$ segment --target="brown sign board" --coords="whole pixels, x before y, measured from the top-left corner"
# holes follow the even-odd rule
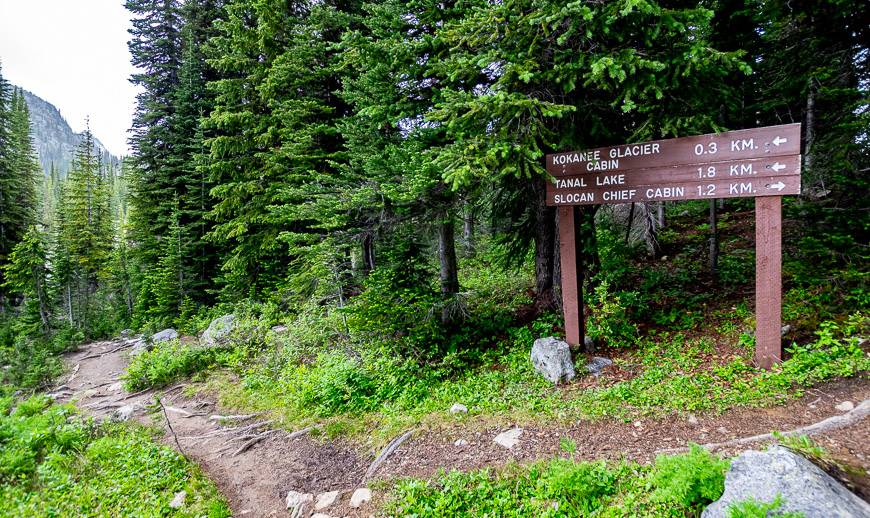
[[[546,155],[546,167],[549,174],[555,177],[577,175],[586,173],[613,172],[715,162],[795,155],[800,154],[800,124],[789,124],[704,135],[613,146],[580,151],[571,151]]]
[[[789,156],[645,169],[640,169],[614,173],[591,173],[555,178],[547,186],[547,205],[571,205],[608,204],[717,198],[749,197],[800,194],[800,155]]]
[[[546,169],[553,178],[547,188],[547,205],[558,205],[562,292],[566,339],[573,346],[583,345],[584,326],[582,284],[583,268],[576,253],[577,218],[584,217],[577,205],[746,197],[756,197],[756,363],[765,369],[781,361],[781,242],[782,234],[781,195],[800,194],[800,123],[705,135],[552,154],[546,156]]]

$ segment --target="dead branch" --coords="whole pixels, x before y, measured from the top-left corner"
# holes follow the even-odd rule
[[[71,383],[76,376],[80,368],[80,363],[77,363],[73,369],[72,374],[69,379],[68,378],[67,384]]]
[[[274,433],[278,432],[278,430],[269,430],[258,435],[251,439],[245,443],[237,450],[231,456],[236,456],[246,451],[256,444],[261,441],[268,436]]]
[[[366,472],[363,478],[364,482],[372,476],[386,459],[404,442],[413,435],[413,430],[409,430],[403,434],[393,439],[381,452],[376,459],[375,459]]]
[[[161,398],[155,398],[157,403],[160,407],[163,413],[168,428],[174,439],[176,445],[180,454],[186,459],[188,459],[184,451],[179,442],[178,437],[173,428],[170,421],[165,407],[160,399]]]
[[[208,420],[217,421],[244,421],[262,415],[262,412],[258,413],[239,415],[212,415]]]

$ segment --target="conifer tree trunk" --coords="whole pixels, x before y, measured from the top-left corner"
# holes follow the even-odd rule
[[[464,252],[466,257],[470,257],[474,255],[476,250],[475,241],[475,230],[474,211],[470,203],[466,201],[463,212],[463,238]]]
[[[364,234],[362,241],[362,250],[363,256],[362,260],[363,266],[363,270],[366,274],[375,269],[374,244],[374,236],[369,232]]]
[[[453,220],[449,216],[448,211],[443,211],[438,226],[438,242],[440,269],[441,296],[448,304],[442,309],[442,323],[446,325],[452,322],[453,316],[449,302],[459,291],[458,268],[455,246],[454,227]]]
[[[717,209],[717,204],[716,200],[710,200],[709,205],[709,223],[710,227],[709,248],[709,270],[711,275],[716,279],[718,272],[719,242],[718,228],[717,223],[718,218]]]
[[[533,181],[532,186],[536,194],[535,223],[535,290],[536,294],[535,303],[538,311],[555,308],[557,304],[554,289],[555,241],[556,237],[555,220],[555,208],[546,206],[545,199],[546,193],[544,179]]]

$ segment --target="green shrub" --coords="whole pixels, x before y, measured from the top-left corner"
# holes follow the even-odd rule
[[[386,515],[424,517],[458,516],[567,517],[594,516],[622,517],[635,516],[652,516],[675,517],[697,515],[703,505],[720,496],[724,489],[724,473],[729,461],[720,460],[707,453],[694,450],[690,454],[671,457],[660,456],[652,467],[630,462],[608,464],[604,461],[586,462],[558,459],[522,467],[511,464],[498,473],[487,469],[465,473],[456,471],[441,475],[433,481],[407,479],[398,482],[385,503]]]
[[[147,388],[165,385],[175,380],[204,370],[218,363],[220,358],[225,355],[225,351],[213,348],[206,349],[182,344],[177,340],[157,344],[151,351],[145,351],[132,358],[126,372],[123,376],[125,388],[130,391],[137,391]]]
[[[637,326],[631,322],[628,312],[628,301],[637,295],[631,292],[614,293],[610,291],[609,281],[603,281],[596,286],[590,299],[591,313],[586,323],[586,333],[595,340],[599,342],[605,342],[609,345],[617,347],[628,347],[635,344],[638,334]]]
[[[656,464],[651,475],[651,479],[656,488],[652,495],[653,501],[677,503],[682,507],[699,509],[719,498],[723,492],[725,472],[730,464],[728,460],[720,459],[697,445],[691,445],[689,453],[672,456],[659,456],[656,460]]]
[[[728,518],[766,518],[772,516],[780,518],[803,518],[805,515],[799,512],[784,512],[780,511],[783,504],[782,495],[778,495],[771,503],[760,502],[754,499],[750,499],[739,502],[735,502],[728,507],[727,514]]]

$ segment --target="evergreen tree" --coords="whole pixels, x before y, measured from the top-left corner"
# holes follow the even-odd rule
[[[110,192],[109,185],[98,154],[95,150],[93,136],[88,126],[84,133],[67,180],[62,201],[59,205],[57,249],[55,253],[58,263],[58,274],[64,285],[61,287],[66,299],[70,322],[85,332],[86,337],[92,330],[89,325],[96,310],[96,293],[106,279],[106,272],[111,258],[113,235]]]
[[[284,229],[270,208],[278,202],[280,193],[287,181],[287,170],[275,163],[272,153],[281,146],[278,120],[275,110],[287,92],[281,84],[266,84],[267,71],[281,55],[303,11],[303,4],[272,0],[253,3],[247,0],[233,0],[225,5],[226,19],[218,23],[220,33],[211,40],[209,62],[222,76],[209,85],[216,94],[214,109],[203,123],[210,136],[206,140],[209,150],[208,170],[215,185],[211,192],[215,199],[210,216],[216,224],[208,237],[225,248],[220,281],[228,298],[238,298],[276,286],[285,276],[292,257],[289,248],[279,237]]]
[[[160,240],[170,223],[167,200],[174,200],[174,171],[167,165],[172,159],[177,141],[174,133],[175,97],[179,82],[179,72],[182,54],[180,9],[178,0],[128,0],[125,5],[132,15],[129,46],[133,64],[139,71],[130,78],[132,82],[141,87],[134,116],[130,145],[133,151],[132,160],[135,170],[131,180],[131,203],[137,207],[137,218],[132,222],[131,230],[138,244],[138,254],[145,265],[155,265],[160,252]]]
[[[21,90],[11,90],[0,73],[0,267],[6,264],[15,245],[22,240],[29,227],[35,223],[37,211],[37,176],[39,168],[31,136],[31,130],[28,110]],[[0,313],[5,312],[10,302],[11,294],[0,270]]]
[[[27,325],[36,322],[44,334],[48,334],[50,329],[50,303],[47,285],[49,275],[47,253],[44,238],[36,225],[31,225],[24,237],[14,248],[9,257],[9,261],[3,266],[4,282],[3,286],[12,292],[22,294],[24,298],[24,310],[21,317],[23,322]]]

